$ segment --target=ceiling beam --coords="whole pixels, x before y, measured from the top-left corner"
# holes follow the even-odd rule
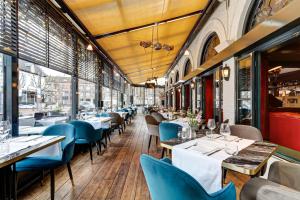
[[[92,43],[96,48],[97,52],[101,54],[102,56],[102,57],[106,58],[109,63],[114,67],[116,67],[119,72],[120,72],[122,77],[130,83],[132,83],[130,79],[129,81],[129,78],[125,76],[125,74],[121,69],[107,53],[98,43],[91,33],[90,32],[77,16],[66,4],[63,0],[55,0],[61,8],[61,11],[64,13],[68,14],[71,18],[86,34],[86,36]]]
[[[154,26],[157,24],[159,25],[160,24],[167,23],[176,20],[180,20],[180,19],[196,15],[204,13],[203,12],[203,10],[198,10],[187,14],[175,17],[167,19],[152,23],[146,24],[139,26],[129,28],[108,33],[96,35],[92,36],[96,39],[99,39],[112,36],[115,35],[124,33],[141,29],[149,27]]]

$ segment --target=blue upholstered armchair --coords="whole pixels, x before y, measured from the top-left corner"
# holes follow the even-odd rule
[[[178,129],[181,128],[182,128],[182,126],[174,123],[166,122],[161,122],[159,125],[159,134],[161,143],[163,141],[165,141],[170,139],[177,138],[178,136]],[[162,151],[161,158],[163,158],[164,157],[165,149],[164,147]]]
[[[103,134],[102,129],[96,130],[94,128],[90,123],[83,121],[78,120],[74,120],[68,123],[72,124],[75,128],[76,129],[75,140],[75,144],[87,144],[89,145],[90,157],[91,161],[93,160],[92,153],[92,145],[96,143],[97,151],[98,156],[100,152],[99,148],[101,148],[101,140],[103,139],[102,132]]]
[[[66,164],[68,168],[69,175],[73,184],[73,178],[71,169],[70,162],[73,156],[75,143],[75,129],[73,125],[67,124],[59,124],[48,127],[43,133],[44,136],[49,136],[56,135],[65,136],[65,139],[61,143],[62,153],[62,157],[29,157],[23,160],[16,163],[16,175],[18,171],[19,172],[25,171],[50,170],[51,182],[51,199],[54,199],[55,184],[55,180],[54,169],[58,167]],[[16,181],[16,187],[17,185],[17,179]]]
[[[147,155],[142,155],[140,158],[141,165],[145,176],[152,200],[236,200],[236,192],[235,187],[233,183],[229,183],[226,187],[219,191],[211,194],[208,194],[205,190],[195,179],[185,172],[173,166],[168,158],[160,160]]]

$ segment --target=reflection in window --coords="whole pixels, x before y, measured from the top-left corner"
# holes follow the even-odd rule
[[[37,125],[37,123],[33,121],[42,118],[49,117],[70,116],[71,112],[71,104],[72,100],[71,95],[71,76],[51,69],[47,68],[28,62],[19,59],[20,72],[19,73],[19,107],[20,125],[33,125],[31,126]],[[30,118],[34,119],[28,124],[26,124],[25,120]],[[45,125],[43,124],[38,124],[39,125]]]
[[[275,108],[273,107],[294,108],[300,108],[300,69],[299,67],[295,67],[291,68],[282,66],[278,66],[272,68],[268,70],[268,78],[269,100],[269,106]]]
[[[146,88],[142,87],[134,87],[134,93],[133,95],[134,105],[143,105],[144,103],[144,96],[145,98],[144,89]]]
[[[222,114],[223,112],[223,106],[222,89],[222,82],[220,74],[220,70],[219,68],[215,71],[214,76],[214,82],[215,80],[214,87],[214,93],[215,98],[214,103],[214,112],[215,118],[217,122],[222,122],[223,118]]]
[[[4,69],[3,60],[3,55],[4,54],[0,53],[0,121],[3,117],[3,112],[4,106],[3,101],[4,103],[4,81],[3,77],[4,79],[4,75],[3,71]]]
[[[95,83],[91,82],[81,79],[79,79],[78,82],[79,100],[79,110],[80,112],[84,111],[85,112],[89,112],[94,111],[95,107],[95,99],[96,87]]]
[[[238,63],[238,74],[237,96],[238,116],[238,123],[247,125],[251,125],[252,123],[252,71],[252,58],[253,57],[249,56],[247,57],[239,60]]]
[[[103,104],[103,108],[104,110],[112,108],[111,107],[111,92],[109,88],[107,87],[102,87],[102,94]]]
[[[118,109],[118,91],[117,90],[113,90],[112,93],[112,109],[114,110]]]
[[[152,88],[145,88],[145,105],[149,105],[150,106],[154,105],[154,89]]]

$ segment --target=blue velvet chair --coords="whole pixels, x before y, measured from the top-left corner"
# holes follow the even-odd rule
[[[96,144],[97,149],[97,153],[99,156],[99,148],[101,148],[101,141],[103,138],[102,132],[103,133],[102,129],[96,130],[94,128],[90,123],[83,121],[78,120],[74,120],[68,123],[72,124],[75,128],[76,129],[75,140],[75,144],[76,144],[80,145],[85,144],[89,145],[90,157],[91,161],[93,160],[92,153],[92,145],[95,144]]]
[[[170,139],[177,138],[178,136],[178,129],[181,128],[182,128],[182,126],[178,124],[167,122],[162,122],[159,124],[159,128],[160,140],[162,142]],[[165,152],[165,148],[163,148],[161,158],[163,157]]]
[[[146,180],[150,193],[152,200],[236,200],[236,192],[235,187],[233,183],[229,183],[226,187],[212,194],[208,194],[202,186],[191,176],[185,172],[176,167],[172,165],[170,160],[167,158],[160,160],[147,155],[141,155],[140,160],[141,164]]]
[[[67,124],[59,124],[48,127],[43,133],[44,136],[49,136],[56,135],[65,136],[65,139],[61,143],[62,153],[62,157],[28,157],[23,160],[16,163],[16,176],[17,172],[28,171],[35,171],[39,170],[42,171],[46,170],[50,170],[51,182],[51,199],[54,199],[55,183],[55,178],[54,169],[58,167],[66,164],[67,166],[69,175],[73,184],[73,178],[71,169],[70,162],[73,156],[75,143],[75,129],[73,125]],[[17,180],[16,182],[15,181],[17,187]]]

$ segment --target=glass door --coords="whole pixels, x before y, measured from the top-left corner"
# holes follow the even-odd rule
[[[253,65],[252,54],[243,57],[237,60],[237,105],[237,117],[236,122],[239,124],[249,125],[253,125],[253,100],[252,96],[253,90]]]

